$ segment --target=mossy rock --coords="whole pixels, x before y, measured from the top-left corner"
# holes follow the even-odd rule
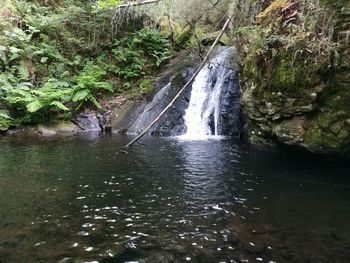
[[[306,117],[304,116],[298,116],[291,119],[287,120],[284,121],[275,125],[273,129],[274,134],[276,135],[280,142],[282,142],[289,145],[296,145],[304,142],[305,130],[305,126],[307,122]]]
[[[344,112],[326,112],[320,114],[309,123],[309,127],[305,136],[305,143],[308,149],[314,152],[329,153],[340,153],[344,154],[349,150],[350,140],[350,116]]]
[[[315,55],[306,51],[307,47],[302,41],[294,43],[295,48],[287,47],[281,42],[275,47],[271,47],[271,44],[267,42],[267,39],[263,39],[251,49],[248,56],[244,62],[244,75],[260,85],[256,91],[257,96],[262,96],[265,91],[267,90],[271,92],[281,92],[292,98],[303,98],[308,89],[316,84],[321,82],[321,78],[323,61],[327,61],[327,55],[324,57],[315,57]]]
[[[180,26],[180,24],[175,22],[167,16],[162,16],[159,20],[159,22],[161,30],[161,35],[170,38],[171,40],[174,44],[176,49],[179,50],[183,48],[191,38],[193,34],[194,30],[194,28],[192,25],[188,24],[183,27]]]
[[[218,30],[217,32],[213,32],[206,34],[203,36],[199,38],[200,42],[204,45],[208,45],[214,43],[214,42],[219,34],[220,33]],[[219,40],[219,44],[220,43],[225,46],[229,46],[232,45],[232,42],[229,36],[228,36],[225,32]]]
[[[320,3],[323,5],[330,6],[334,8],[340,8],[340,9],[346,6],[349,6],[350,4],[348,0],[320,0]]]
[[[182,49],[188,42],[191,38],[193,34],[194,28],[192,25],[188,25],[184,27],[181,32],[177,37],[176,35],[175,42],[175,49],[178,50]]]
[[[47,124],[38,124],[36,130],[41,134],[44,136],[51,136],[59,134],[64,134],[80,132],[83,130],[73,123],[69,121],[56,121],[58,122],[54,122]]]
[[[173,42],[178,37],[182,30],[181,26],[177,23],[169,18],[169,16],[161,16],[159,20],[160,30],[161,30],[160,32],[162,36],[170,38]]]
[[[209,45],[213,43],[216,39],[220,32],[221,31],[212,31],[212,28],[205,26],[201,25],[197,25],[194,30],[193,36],[190,40],[190,44],[193,45],[197,45],[199,41],[202,45]],[[233,45],[232,40],[229,36],[228,34],[224,33],[220,39],[219,40],[220,45],[229,46]]]

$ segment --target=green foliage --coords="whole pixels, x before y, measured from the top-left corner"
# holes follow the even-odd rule
[[[107,66],[108,70],[124,81],[123,88],[127,90],[131,89],[136,81],[147,73],[153,67],[158,67],[171,56],[171,47],[170,42],[157,31],[147,28],[145,28],[127,37],[125,37],[115,43],[115,47],[112,51],[113,57],[116,61],[116,64]],[[144,84],[139,86],[139,92],[143,93],[147,93],[147,82],[140,82]]]
[[[97,0],[96,2],[99,8],[112,8],[116,6],[120,1],[121,0]]]
[[[121,78],[126,80],[139,77],[145,74],[143,70],[146,64],[146,60],[142,57],[142,52],[131,44],[127,44],[126,46],[120,45],[122,43],[118,43],[118,45],[112,52],[115,58],[118,62],[118,66],[116,67],[114,72]]]
[[[46,121],[50,118],[52,113],[63,111],[70,111],[64,104],[70,101],[72,90],[69,86],[69,83],[55,79],[49,79],[43,86],[37,89],[33,89],[31,84],[25,82],[19,83],[14,87],[7,88],[7,93],[4,99],[7,104],[12,106],[10,107],[16,110],[16,116],[26,122],[39,121]]]
[[[165,38],[157,31],[145,28],[135,33],[130,37],[126,37],[116,42],[116,48],[111,51],[118,63],[118,67],[115,69],[115,73],[120,77],[127,80],[140,77],[145,74],[146,63],[154,64],[158,67],[171,56],[169,41]]]
[[[330,75],[330,69],[329,65],[331,55],[336,47],[332,41],[330,32],[333,26],[329,23],[330,18],[326,14],[325,10],[320,7],[318,1],[311,1],[301,0],[298,15],[295,19],[286,19],[284,11],[282,11],[280,4],[286,5],[286,1],[273,1],[270,7],[259,15],[262,19],[259,26],[250,26],[237,29],[235,33],[239,33],[240,41],[246,43],[241,45],[246,55],[244,63],[244,74],[248,82],[252,82],[260,88],[254,90],[261,95],[267,90],[277,91],[294,98],[303,98],[307,92],[308,89],[322,82],[327,82],[327,79]],[[273,9],[274,14],[270,16],[265,15]]]
[[[118,39],[114,34],[111,20],[114,13],[110,8],[119,2],[118,0],[99,0],[94,9],[89,2],[77,2],[70,0],[62,0],[52,5],[40,5],[40,1],[31,1],[17,0],[8,10],[10,18],[5,23],[0,14],[0,129],[5,129],[14,124],[43,122],[57,117],[69,115],[82,107],[93,107],[102,108],[98,100],[104,96],[111,96],[126,89],[130,93],[135,91],[143,93],[150,88],[147,81],[142,81],[140,86],[140,79],[154,68],[159,66],[170,56],[171,48],[169,41],[154,30],[145,28],[136,32],[132,31]]]
[[[240,27],[234,30],[234,34],[240,34],[244,35],[245,34],[249,34],[247,35],[258,32],[262,29],[259,26],[255,25],[249,25],[251,26],[246,26]]]
[[[153,90],[152,81],[148,79],[144,79],[146,80],[142,80],[139,86],[140,90],[140,92],[145,94],[149,93]]]
[[[145,28],[135,33],[132,42],[137,46],[143,48],[144,52],[153,59],[158,68],[161,64],[163,62],[169,58],[171,54],[170,49],[170,45],[169,41],[160,34],[160,32],[146,28]]]
[[[13,120],[10,116],[7,110],[3,109],[0,109],[0,131],[6,131],[12,124],[13,126]]]
[[[113,93],[113,84],[109,81],[103,81],[106,74],[106,71],[99,66],[94,64],[93,62],[88,62],[85,66],[80,74],[76,78],[77,85],[74,88],[72,100],[79,103],[78,110],[84,102],[92,102],[97,108],[101,108],[101,106],[98,102],[96,98],[97,95],[101,94],[101,92],[106,91]]]

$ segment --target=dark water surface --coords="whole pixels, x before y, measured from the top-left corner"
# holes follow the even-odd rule
[[[350,262],[350,165],[306,159],[301,156],[273,151],[264,151],[236,145],[226,141],[188,142],[156,138],[145,138],[125,153],[119,148],[131,138],[120,136],[85,135],[80,137],[50,138],[0,138],[0,262],[138,262],[142,263],[195,262]]]

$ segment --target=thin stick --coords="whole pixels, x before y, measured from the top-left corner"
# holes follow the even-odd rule
[[[204,58],[201,63],[199,67],[188,81],[183,87],[176,95],[173,99],[164,109],[152,122],[146,129],[130,142],[125,146],[126,148],[132,145],[133,144],[146,134],[149,130],[166,112],[174,103],[179,97],[184,90],[188,87],[199,73],[206,63],[209,58],[210,55],[214,48],[217,44],[224,33],[224,32],[228,26],[233,17],[233,11],[232,14],[226,21],[219,34],[212,45]]]
[[[154,3],[162,1],[160,0],[146,0],[144,1],[136,1],[125,4],[121,4],[116,6],[116,8],[124,8],[134,6],[145,5]]]

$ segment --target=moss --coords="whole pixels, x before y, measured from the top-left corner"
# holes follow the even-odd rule
[[[350,139],[349,128],[346,124],[344,119],[347,115],[343,112],[334,112],[330,111],[330,112],[321,113],[311,121],[305,139],[305,143],[308,144],[312,151],[323,152],[335,152],[340,153],[346,150],[347,147],[350,143]]]
[[[338,111],[334,108],[324,108],[311,120],[308,128],[305,142],[313,147],[313,149],[322,152],[326,152],[343,153],[347,150],[350,143],[350,118],[349,111],[343,109]]]
[[[161,31],[161,35],[165,37],[169,37],[172,41],[176,41],[175,40],[181,32],[182,30],[180,25],[174,21],[172,20],[167,16],[163,16],[159,18],[159,22]]]
[[[320,69],[324,63],[324,59],[314,54],[307,51],[307,43],[301,40],[291,39],[284,39],[280,40],[274,36],[274,38],[266,36],[252,46],[244,62],[244,75],[251,81],[258,84],[260,90],[268,90],[272,92],[280,92],[292,98],[299,98],[303,97],[306,91],[321,80]],[[259,91],[259,95],[263,94]]]
[[[349,84],[347,83],[340,83],[336,81],[330,88],[328,92],[323,95],[321,102],[323,107],[329,109],[333,111],[339,111],[341,110],[346,111],[350,113],[350,93]]]
[[[263,75],[262,73],[263,69],[262,64],[264,61],[264,56],[262,51],[263,49],[261,42],[257,41],[250,49],[247,56],[244,61],[244,74],[247,78],[257,80],[261,80]]]
[[[289,2],[289,0],[277,0],[273,1],[269,7],[268,7],[262,12],[256,16],[257,21],[260,22],[269,18],[273,17],[273,14],[278,13],[285,7],[286,7]]]
[[[288,95],[292,97],[300,97],[304,89],[308,87],[312,83],[311,79],[314,73],[309,69],[313,67],[307,63],[304,63],[299,57],[293,62],[293,57],[292,51],[288,51],[283,48],[275,59],[274,64],[276,68],[274,72],[272,72],[271,80],[272,88],[277,91],[284,92]]]
[[[212,29],[204,26],[198,25],[197,24],[194,30],[193,35],[190,40],[190,45],[194,46],[198,44],[198,40],[202,45],[212,44],[215,40],[219,34],[221,32],[217,31],[213,32]],[[228,46],[232,45],[232,42],[229,36],[225,33],[222,36],[219,41],[222,45]]]
[[[341,8],[349,4],[349,1],[347,0],[320,0],[320,3],[323,5],[330,6],[334,8]]]
[[[150,79],[145,79],[143,80],[142,80],[139,86],[139,91],[143,94],[148,94],[152,92],[153,91],[153,87],[152,82]]]
[[[245,79],[242,86],[244,95],[242,99],[243,104],[248,106],[243,110],[253,124],[274,127],[284,143],[294,143],[315,152],[324,153],[343,153],[350,150],[350,92],[349,85],[350,81],[349,46],[348,34],[350,27],[350,2],[346,0],[321,0],[321,6],[313,1],[303,1],[291,8],[300,14],[292,20],[287,20],[286,13],[281,11],[284,5],[293,2],[288,0],[272,0],[269,7],[256,17],[260,25],[260,32],[252,37],[246,37],[242,49],[246,55],[243,71]],[[286,125],[290,119],[301,116],[306,120],[300,125],[293,123]],[[273,133],[267,129],[265,137]],[[299,132],[298,126],[302,135],[297,142]],[[285,134],[292,136],[284,138]]]
[[[187,26],[183,28],[180,34],[176,37],[175,42],[175,49],[179,50],[185,46],[186,44],[191,38],[193,34],[194,27],[191,25],[187,25]]]
[[[171,39],[172,42],[174,43],[175,49],[179,50],[184,47],[191,38],[193,34],[194,30],[193,26],[189,24],[183,27],[178,23],[174,21],[168,16],[161,16],[159,20],[160,27],[161,31],[161,35]]]

